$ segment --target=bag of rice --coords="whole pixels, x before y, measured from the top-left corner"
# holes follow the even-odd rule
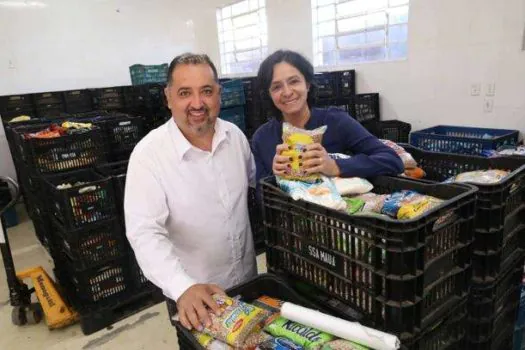
[[[329,342],[323,345],[322,350],[370,350],[369,348],[353,342],[346,340],[340,339]]]
[[[327,128],[326,125],[313,130],[306,130],[295,127],[290,124],[285,122],[283,125],[283,131],[282,138],[284,143],[289,145],[292,149],[282,152],[282,156],[288,156],[292,158],[290,174],[282,177],[289,180],[299,180],[307,182],[315,182],[320,178],[320,174],[315,174],[305,175],[302,166],[298,165],[302,162],[298,157],[304,153],[305,146],[316,143],[321,143],[323,135]]]
[[[223,295],[216,294],[212,296],[221,310],[221,315],[217,316],[212,312],[208,313],[211,319],[211,326],[204,328],[203,332],[211,336],[216,339],[224,342],[235,347],[241,347],[252,333],[260,331],[266,319],[270,316],[269,312],[249,304],[228,297]]]

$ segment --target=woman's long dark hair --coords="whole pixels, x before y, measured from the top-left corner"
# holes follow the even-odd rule
[[[257,76],[257,86],[263,106],[268,113],[268,116],[273,117],[279,120],[282,120],[282,113],[275,105],[272,100],[269,91],[273,76],[273,70],[275,65],[282,62],[285,62],[293,66],[304,76],[306,83],[310,85],[310,86],[307,98],[307,105],[311,108],[316,98],[317,92],[317,87],[314,81],[314,66],[303,56],[296,52],[288,50],[278,50],[266,58],[260,65]]]

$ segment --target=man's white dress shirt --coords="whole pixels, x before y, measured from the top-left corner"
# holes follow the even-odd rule
[[[170,119],[167,123],[149,133],[135,148],[130,158],[127,174],[125,193],[125,215],[126,233],[138,262],[147,278],[162,289],[167,297],[177,300],[184,291],[195,283],[214,283],[226,289],[253,277],[256,273],[256,263],[247,205],[248,186],[255,182],[255,165],[248,141],[240,129],[231,123],[217,119],[211,152],[203,151],[191,145],[181,132],[174,120]]]

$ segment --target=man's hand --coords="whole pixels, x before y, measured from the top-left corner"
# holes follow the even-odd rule
[[[220,314],[220,310],[212,295],[217,293],[222,294],[226,293],[218,286],[214,284],[195,284],[189,288],[181,295],[177,301],[177,305],[180,323],[189,330],[193,328],[201,332],[204,326],[208,327],[211,326],[211,320],[209,316],[207,307],[218,316]]]

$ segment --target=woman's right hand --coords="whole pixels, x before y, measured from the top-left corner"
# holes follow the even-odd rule
[[[288,144],[279,144],[276,148],[276,153],[273,160],[273,164],[272,168],[274,175],[279,176],[283,176],[289,173],[291,169],[291,164],[292,158],[288,156],[282,156],[282,152],[292,149]]]

